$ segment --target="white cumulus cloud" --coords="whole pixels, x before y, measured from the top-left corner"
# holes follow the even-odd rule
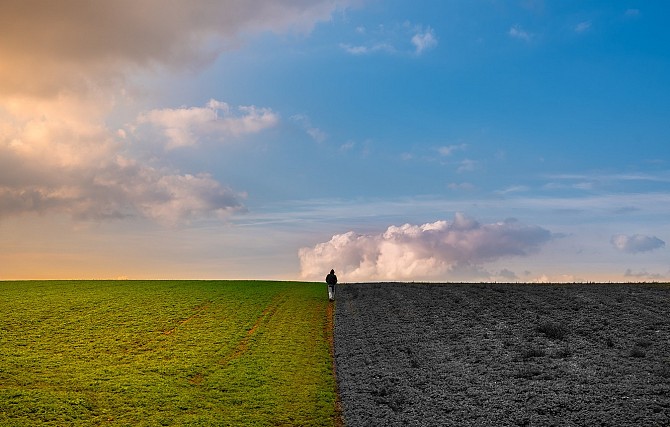
[[[636,253],[645,252],[661,248],[665,246],[665,242],[662,240],[654,236],[649,236],[637,234],[631,235],[618,234],[611,237],[611,244],[618,250],[630,253]]]
[[[524,256],[537,251],[553,237],[549,231],[540,227],[524,225],[513,219],[491,224],[482,224],[458,212],[452,221],[438,221],[421,225],[406,224],[401,226],[390,226],[385,232],[378,234],[359,234],[351,231],[333,236],[330,240],[311,247],[300,248],[299,253],[302,277],[311,280],[320,280],[323,274],[333,268],[347,281],[404,280],[448,280],[451,274],[466,270],[479,271],[477,266],[509,256]]]

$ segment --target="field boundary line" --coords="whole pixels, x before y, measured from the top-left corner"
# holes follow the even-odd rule
[[[333,417],[333,422],[336,427],[344,427],[343,413],[337,377],[334,344],[334,328],[335,302],[328,302],[326,314],[327,316],[325,327],[325,334],[329,345],[329,349],[332,362],[332,374],[334,379],[335,403],[335,413]]]

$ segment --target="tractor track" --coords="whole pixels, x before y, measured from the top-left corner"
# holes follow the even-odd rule
[[[170,335],[174,333],[177,329],[196,318],[201,316],[204,311],[205,311],[212,305],[213,301],[210,300],[206,303],[202,305],[194,307],[194,313],[190,316],[178,322],[178,324],[172,328],[168,330],[163,331],[163,335]]]
[[[287,296],[281,294],[274,297],[270,303],[262,312],[250,329],[249,328],[246,334],[233,349],[233,350],[219,360],[219,365],[227,365],[232,361],[241,357],[248,351],[251,341],[254,336],[261,327],[269,322],[283,303],[287,300]]]

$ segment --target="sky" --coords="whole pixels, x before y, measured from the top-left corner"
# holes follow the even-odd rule
[[[670,281],[670,45],[670,3],[629,0],[588,1],[494,0],[256,0],[252,1],[76,0],[4,0],[0,6],[0,247],[0,279],[209,279],[322,280],[332,267],[341,281],[497,281],[501,282]]]

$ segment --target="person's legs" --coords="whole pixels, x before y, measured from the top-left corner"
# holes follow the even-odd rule
[[[330,285],[328,285],[328,290],[329,300],[334,300],[334,286]]]

